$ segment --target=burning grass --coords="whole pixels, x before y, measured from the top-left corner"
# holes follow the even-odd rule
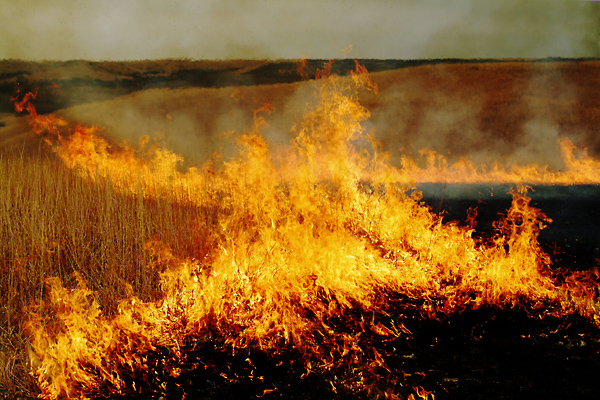
[[[115,309],[118,299],[127,295],[125,283],[131,285],[140,298],[151,299],[157,294],[157,273],[152,268],[154,256],[143,249],[153,240],[162,240],[170,245],[174,252],[180,251],[192,255],[184,247],[193,246],[195,239],[194,225],[202,211],[193,207],[178,204],[166,198],[159,202],[117,194],[116,189],[110,182],[91,182],[69,169],[53,155],[20,155],[16,152],[9,155],[3,155],[0,164],[1,173],[0,219],[2,223],[2,270],[1,279],[3,335],[2,343],[10,368],[2,381],[3,388],[9,390],[12,385],[22,385],[26,364],[21,326],[28,304],[43,299],[43,280],[50,276],[59,276],[67,285],[75,282],[72,275],[75,270],[90,283],[96,297],[107,310]],[[20,376],[16,380],[13,375],[18,372]]]
[[[160,148],[138,150],[127,146],[109,146],[95,128],[73,127],[54,115],[37,115],[26,98],[15,103],[30,111],[33,129],[54,152],[35,160],[20,158],[5,161],[0,216],[9,245],[3,249],[7,271],[3,275],[7,308],[6,322],[20,330],[15,314],[27,308],[29,317],[23,326],[31,372],[40,396],[49,399],[144,395],[199,396],[217,380],[226,381],[231,389],[241,385],[262,396],[293,393],[294,387],[284,388],[286,375],[338,396],[428,398],[425,375],[409,373],[401,359],[411,359],[411,341],[431,328],[438,329],[463,316],[488,310],[501,314],[508,309],[551,324],[575,318],[596,329],[599,323],[598,282],[593,272],[558,276],[536,238],[550,220],[530,203],[525,187],[514,188],[512,206],[496,225],[496,233],[485,240],[474,240],[472,228],[445,222],[421,203],[419,194],[406,195],[417,171],[391,167],[363,126],[370,113],[358,102],[357,90],[378,90],[358,63],[353,75],[341,78],[321,70],[322,79],[314,82],[314,99],[293,129],[297,139],[276,156],[261,135],[271,107],[257,109],[253,126],[237,138],[239,156],[226,161],[215,159],[200,168],[178,171],[176,156]],[[583,154],[577,159],[595,162]],[[496,168],[506,174],[513,170]]]

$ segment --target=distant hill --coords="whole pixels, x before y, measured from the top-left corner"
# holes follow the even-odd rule
[[[591,156],[600,157],[600,59],[471,60],[445,59],[441,60],[361,60],[379,89],[379,94],[361,93],[360,102],[372,113],[364,127],[372,128],[395,164],[400,164],[403,155],[418,156],[422,148],[428,148],[453,161],[465,156],[477,163],[503,162],[540,163],[555,169],[563,168],[557,138],[567,136],[579,147],[587,147]],[[222,148],[221,132],[245,130],[251,122],[253,111],[266,103],[272,104],[274,111],[268,117],[269,127],[263,132],[269,140],[288,144],[291,137],[290,126],[301,116],[306,103],[311,100],[309,88],[300,82],[324,67],[326,60],[307,60],[302,75],[298,70],[299,60],[260,61],[252,60],[215,61],[161,60],[126,62],[91,62],[87,61],[47,62],[0,61],[0,123],[0,142],[27,136],[27,123],[13,112],[10,97],[18,90],[24,91],[38,89],[39,94],[34,103],[40,113],[56,112],[71,120],[107,129],[107,135],[134,142],[142,135],[159,133],[192,163],[205,159],[205,154]],[[342,75],[355,68],[354,59],[336,60],[331,67],[332,71]]]
[[[0,65],[0,113],[12,112],[13,108],[9,98],[18,90],[25,91],[38,90],[37,107],[41,113],[47,113],[75,105],[106,100],[141,90],[155,88],[173,88],[196,87],[213,88],[231,86],[265,85],[298,82],[304,77],[297,71],[299,60],[225,60],[221,61],[165,60],[132,61],[126,62],[96,62],[81,60],[59,62],[55,61],[34,62],[15,60],[1,60]],[[384,60],[368,59],[359,61],[370,72],[378,72],[425,65],[456,64],[505,63],[515,60],[493,59],[434,59],[412,60]],[[345,75],[356,67],[353,59],[342,59],[333,61],[332,72]],[[327,60],[312,59],[306,61],[305,76],[314,77],[317,69],[322,69]],[[535,59],[524,62],[539,62],[564,61],[559,59]]]

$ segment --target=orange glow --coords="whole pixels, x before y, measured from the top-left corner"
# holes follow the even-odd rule
[[[442,156],[431,150],[424,149],[420,152],[426,163],[426,167],[422,168],[412,159],[403,156],[401,168],[397,171],[397,180],[401,182],[463,183],[469,184],[478,183],[533,184],[556,185],[591,184],[600,184],[600,161],[594,159],[588,155],[586,150],[577,149],[569,138],[560,138],[557,142],[560,147],[562,158],[566,169],[559,171],[552,171],[547,166],[538,164],[522,165],[515,164],[506,166],[495,163],[488,165],[477,165],[465,158],[451,164]]]
[[[176,167],[183,160],[180,156],[158,146],[146,148],[150,138],[144,136],[135,149],[126,143],[112,144],[102,136],[101,130],[96,127],[89,127],[77,124],[73,127],[64,119],[53,114],[39,115],[30,101],[37,96],[33,93],[27,93],[20,102],[13,98],[16,112],[27,111],[31,118],[32,129],[69,168],[76,169],[80,174],[93,180],[107,180],[127,193],[140,193],[145,197],[155,197],[159,191],[168,191],[174,196],[187,194],[187,189],[178,190],[185,184]],[[191,178],[195,175],[193,169],[187,174],[187,178]]]
[[[378,90],[358,62],[356,72],[345,78],[320,70],[321,80],[315,82],[315,101],[294,128],[297,135],[284,158],[273,154],[260,132],[266,123],[264,115],[272,109],[267,105],[256,112],[254,125],[236,139],[241,153],[218,168],[210,165],[183,173],[176,170],[179,157],[161,148],[135,150],[127,145],[113,146],[100,136],[98,128],[72,127],[55,115],[37,116],[28,95],[14,106],[29,110],[33,128],[67,165],[91,179],[105,178],[131,196],[167,196],[175,187],[179,201],[197,202],[214,215],[215,224],[206,228],[214,243],[205,259],[178,259],[162,248],[166,269],[160,274],[162,297],[153,301],[143,301],[133,295],[121,302],[115,315],[105,315],[80,276],[76,288],[65,288],[57,278],[47,278],[49,297],[32,312],[26,325],[31,341],[31,363],[44,399],[85,398],[109,391],[115,394],[131,392],[132,381],[160,385],[160,376],[152,372],[159,367],[173,377],[199,365],[189,362],[184,351],[212,339],[231,352],[255,347],[273,356],[294,348],[302,354],[300,363],[306,374],[328,371],[345,363],[358,366],[367,353],[378,368],[386,368],[383,355],[360,344],[364,335],[401,338],[410,336],[396,307],[403,298],[402,309],[431,319],[485,306],[526,308],[530,313],[579,314],[600,325],[596,281],[588,274],[572,275],[559,285],[550,269],[550,259],[539,246],[537,236],[550,220],[531,204],[524,184],[512,191],[512,206],[496,226],[496,234],[484,243],[473,238],[474,213],[469,227],[446,223],[420,202],[419,194],[406,195],[407,183],[422,182],[599,183],[598,163],[565,139],[560,142],[567,170],[555,173],[542,166],[476,166],[466,160],[450,166],[434,152],[423,152],[430,164],[423,170],[407,158],[400,169],[389,165],[370,133],[364,132],[363,124],[370,112],[357,102],[359,90]],[[351,389],[363,390],[370,384],[359,379],[348,384]],[[430,391],[415,387],[416,398],[428,398]],[[358,142],[370,143],[366,149],[357,147]],[[336,329],[347,323],[353,329]],[[345,383],[330,382],[334,389]]]

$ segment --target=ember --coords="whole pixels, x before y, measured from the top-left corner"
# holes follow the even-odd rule
[[[37,380],[42,398],[97,398],[135,395],[189,397],[255,395],[263,398],[312,390],[334,396],[431,399],[457,383],[455,376],[421,368],[435,353],[426,349],[449,337],[446,349],[457,348],[457,369],[494,356],[461,353],[466,339],[483,341],[497,353],[507,350],[501,333],[523,334],[522,342],[539,341],[539,355],[552,346],[547,337],[561,337],[562,346],[584,347],[597,336],[600,319],[597,270],[570,273],[555,269],[537,238],[552,220],[532,204],[527,184],[599,184],[599,162],[565,138],[559,142],[567,169],[555,172],[541,165],[475,166],[465,160],[451,165],[434,153],[426,153],[430,161],[424,170],[407,158],[400,169],[391,166],[370,133],[362,127],[370,112],[358,102],[358,90],[378,90],[360,64],[347,78],[320,71],[321,79],[313,81],[314,102],[308,105],[303,119],[292,126],[297,138],[280,154],[274,154],[261,134],[272,108],[266,105],[255,113],[254,126],[238,137],[239,156],[220,162],[216,158],[201,167],[182,172],[178,168],[180,157],[160,147],[109,144],[95,127],[71,126],[56,115],[36,115],[29,93],[14,105],[30,112],[33,129],[67,165],[85,179],[112,187],[118,195],[145,201],[172,202],[197,207],[205,211],[196,222],[204,257],[178,256],[165,243],[149,242],[145,250],[155,255],[160,272],[160,297],[141,300],[132,289],[111,314],[104,310],[80,274],[74,287],[65,287],[59,278],[47,278],[48,297],[33,309],[25,326],[30,338],[32,371]],[[469,227],[444,220],[423,203],[421,192],[408,193],[417,182],[512,183],[510,207],[488,236],[475,238],[476,212],[472,211]],[[527,362],[527,354],[511,358],[514,363]],[[551,354],[564,355],[563,347]]]

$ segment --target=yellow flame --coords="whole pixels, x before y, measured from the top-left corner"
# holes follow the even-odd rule
[[[361,123],[370,115],[357,99],[357,90],[377,90],[360,65],[350,78],[332,75],[315,83],[316,100],[294,128],[298,135],[284,158],[274,156],[260,133],[266,121],[258,112],[253,127],[237,139],[241,155],[216,168],[210,165],[184,173],[177,171],[178,156],[158,148],[143,160],[127,145],[116,150],[92,128],[76,127],[69,133],[58,135],[55,130],[67,125],[60,119],[32,124],[66,163],[88,177],[108,179],[129,195],[160,196],[176,187],[179,201],[194,201],[213,213],[215,223],[206,228],[214,244],[205,260],[177,259],[165,251],[170,266],[161,275],[162,298],[145,302],[132,295],[120,303],[117,315],[105,316],[82,279],[74,289],[65,289],[57,278],[48,278],[49,298],[30,315],[27,328],[31,335],[32,363],[44,399],[88,397],[105,390],[125,394],[134,375],[152,384],[161,379],[150,371],[159,367],[176,377],[186,368],[185,348],[217,337],[229,349],[257,348],[276,355],[290,346],[303,352],[302,363],[307,372],[333,368],[342,356],[372,351],[377,364],[385,366],[377,351],[360,348],[358,337],[365,332],[397,337],[409,335],[390,298],[407,299],[404,307],[430,318],[487,305],[502,307],[543,307],[551,304],[558,314],[579,313],[598,325],[598,303],[593,290],[573,290],[584,281],[589,289],[594,282],[574,275],[564,284],[557,284],[549,270],[550,261],[537,242],[538,233],[550,219],[531,205],[525,187],[513,191],[513,203],[506,217],[496,224],[497,234],[486,244],[472,238],[473,229],[445,223],[421,203],[418,195],[408,196],[403,182],[428,181],[595,183],[598,163],[583,152],[577,155],[571,141],[561,141],[567,171],[554,173],[543,167],[477,168],[466,161],[450,166],[435,154],[429,152],[430,166],[421,170],[408,159],[400,170],[391,167]],[[335,329],[337,320],[350,317],[354,311],[361,315],[358,332]],[[364,316],[375,313],[393,316],[385,323]],[[366,139],[373,145],[365,150],[356,147]],[[421,398],[429,393],[421,388],[416,392]],[[575,177],[581,170],[589,174],[584,178]]]

